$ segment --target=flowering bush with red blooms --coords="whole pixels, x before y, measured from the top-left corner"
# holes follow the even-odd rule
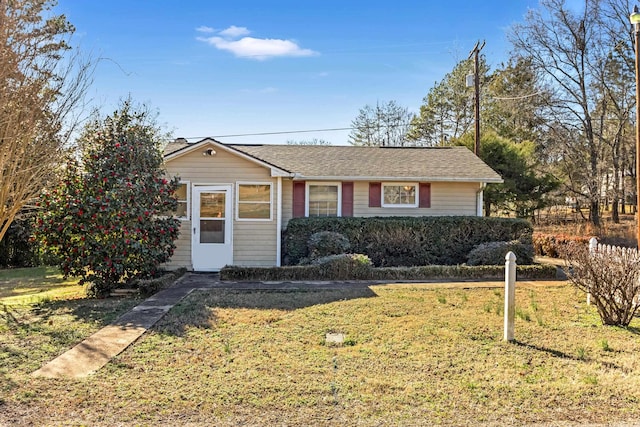
[[[178,185],[178,178],[168,180],[165,176],[159,142],[159,131],[148,116],[148,112],[134,112],[126,101],[121,109],[103,121],[96,121],[88,125],[81,138],[81,163],[69,163],[63,182],[59,186],[44,193],[40,202],[41,210],[37,218],[36,236],[47,252],[54,256],[64,274],[81,277],[81,283],[87,283],[89,296],[105,296],[116,287],[136,279],[154,277],[159,265],[172,256],[179,230],[179,220],[170,215],[178,208],[174,193]]]

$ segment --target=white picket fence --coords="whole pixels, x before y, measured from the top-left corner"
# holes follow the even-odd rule
[[[633,248],[629,248],[611,245],[605,245],[597,242],[597,238],[593,237],[589,240],[589,249],[590,253],[595,254],[601,253],[614,256],[617,255],[623,257],[634,257],[640,259],[640,253],[637,249]]]

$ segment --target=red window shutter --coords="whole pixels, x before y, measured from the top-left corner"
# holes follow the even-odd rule
[[[354,186],[354,182],[342,182],[342,217],[353,217],[353,204]]]
[[[381,207],[381,182],[369,182],[369,207]]]
[[[431,204],[431,183],[419,183],[419,208],[430,208]]]
[[[293,184],[293,198],[292,215],[294,218],[299,217],[305,217],[305,197],[306,187],[304,181],[294,181]]]

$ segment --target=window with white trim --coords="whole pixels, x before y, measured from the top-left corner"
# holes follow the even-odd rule
[[[390,184],[382,183],[382,207],[418,207],[418,183],[388,183]]]
[[[307,183],[306,212],[308,217],[333,217],[341,215],[341,186],[337,183]]]
[[[272,219],[272,183],[237,183],[236,200],[237,202],[236,215],[237,220],[268,221]]]
[[[180,219],[185,220],[189,219],[189,182],[180,182],[177,188],[174,193],[177,199],[177,208],[174,214]]]

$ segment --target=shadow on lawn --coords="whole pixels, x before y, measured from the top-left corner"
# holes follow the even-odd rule
[[[32,306],[9,306],[0,304],[0,360],[4,360],[2,368],[15,369],[26,372],[31,372],[45,362],[55,357],[84,339],[88,330],[101,328],[111,323],[121,314],[129,310],[136,304],[137,300],[109,299],[101,300],[78,299],[41,302]],[[6,384],[7,379],[0,368],[0,383]]]
[[[215,309],[236,309],[290,311],[307,307],[355,299],[378,297],[367,285],[346,285],[339,288],[258,289],[212,289],[195,293],[185,300],[174,307],[159,323],[157,328],[160,333],[182,336],[189,327],[208,328],[212,327],[216,322]]]
[[[512,342],[516,345],[530,349],[547,353],[552,356],[560,358],[571,359],[578,359],[572,355],[565,353],[561,351],[538,346],[530,344],[515,340]]]
[[[110,298],[102,299],[82,298],[84,299],[66,300],[57,300],[40,303],[34,306],[32,310],[35,315],[44,319],[45,321],[52,316],[56,316],[62,314],[69,314],[74,318],[82,322],[89,322],[101,327],[110,324],[122,314],[126,312],[141,301],[141,299],[131,298]]]
[[[209,291],[206,300],[214,302],[216,307],[225,308],[242,308],[276,310],[294,310],[311,306],[352,299],[378,297],[367,285],[345,285],[344,287],[327,289],[323,288],[309,288],[256,290],[228,289],[223,292]]]

